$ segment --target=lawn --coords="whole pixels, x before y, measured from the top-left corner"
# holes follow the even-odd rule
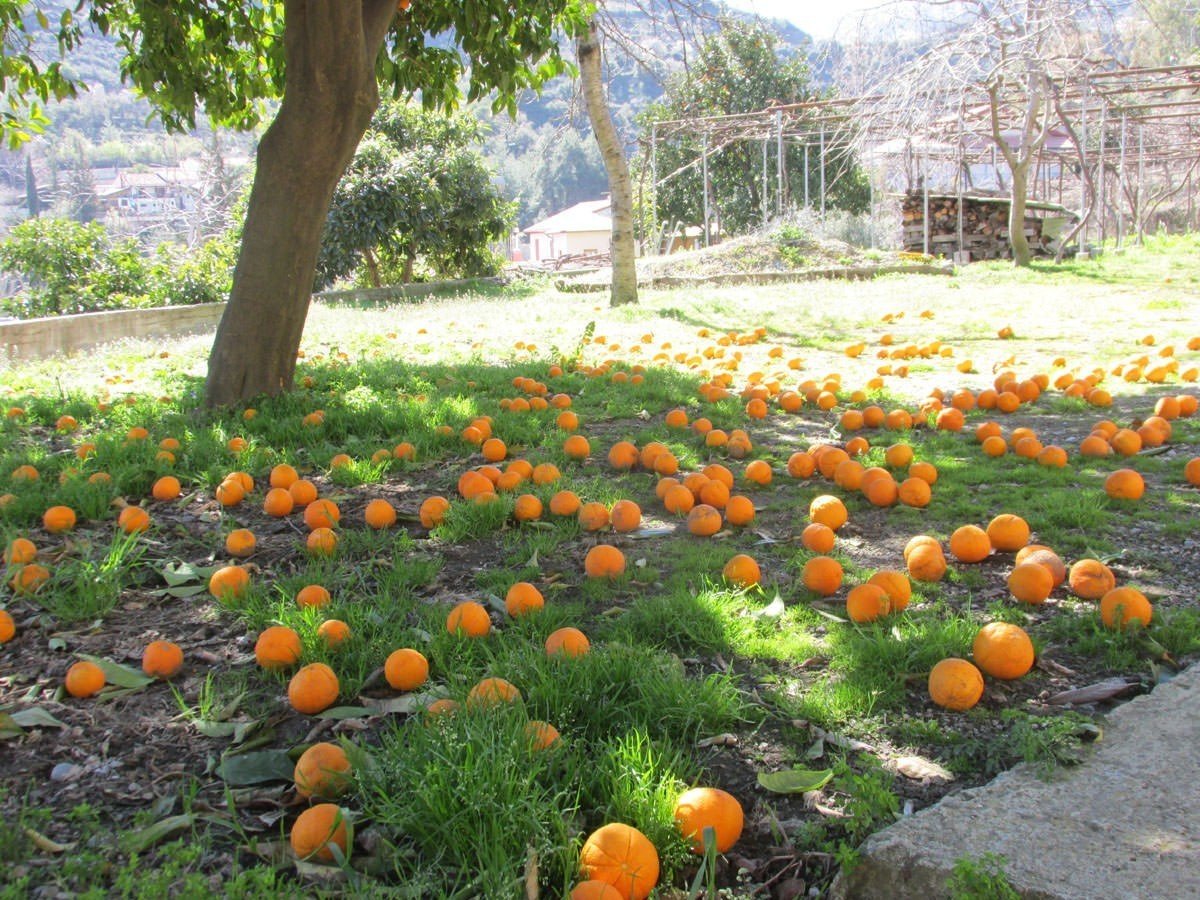
[[[567,897],[580,879],[580,848],[599,827],[618,822],[645,835],[640,884],[650,887],[648,855],[658,857],[657,897],[746,896],[800,881],[821,891],[873,830],[1023,761],[1048,771],[1084,759],[1104,711],[1200,658],[1198,489],[1184,471],[1200,445],[1194,399],[1200,356],[1200,239],[1189,236],[1061,267],[978,264],[953,275],[646,293],[635,308],[530,282],[471,296],[387,307],[313,306],[293,394],[214,414],[198,404],[209,337],[184,338],[6,368],[0,382],[0,535],[8,552],[0,601],[16,633],[0,646],[0,811],[0,897],[52,890],[95,896],[244,896],[385,893],[401,896]],[[745,814],[740,838],[723,852],[695,852],[675,821],[677,798],[694,785],[727,791]],[[996,655],[1020,677],[982,676],[982,693],[946,696],[933,668],[950,657],[997,670]],[[1029,636],[1037,662],[975,642],[989,622],[1017,626]],[[171,678],[143,674],[143,652],[153,640],[178,644],[184,664]],[[80,660],[96,663],[104,688],[88,698],[66,692],[66,671]],[[1083,559],[1107,587],[1134,588],[1105,602],[1067,572]],[[1125,683],[1110,699],[1077,704],[1067,692],[1112,678]],[[1120,469],[1142,476],[1140,499],[1109,496]],[[1099,610],[1130,613],[1138,596],[1153,607],[1121,628],[1105,625]],[[723,847],[738,814],[696,817]],[[550,653],[564,628],[584,633],[587,653]],[[296,760],[314,743],[331,755],[294,783]]]

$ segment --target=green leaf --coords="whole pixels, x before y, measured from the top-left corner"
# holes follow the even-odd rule
[[[268,750],[241,754],[223,759],[216,771],[217,775],[232,786],[243,786],[275,781],[291,781],[294,771],[294,764],[283,750]]]
[[[85,654],[79,654],[80,658],[95,663],[103,670],[107,683],[116,687],[134,690],[142,688],[154,682],[156,680],[139,670],[98,657]]]
[[[59,720],[43,708],[37,707],[31,707],[11,714],[8,718],[20,728],[33,728],[37,727],[62,728],[66,726]]]
[[[191,584],[199,580],[206,585],[208,580],[218,567],[201,567],[185,562],[181,562],[174,566],[168,564],[159,572],[170,587],[178,587]]]
[[[818,790],[823,787],[832,779],[834,774],[832,769],[818,770],[810,770],[798,768],[770,773],[759,773],[757,779],[760,786],[775,793],[802,793]]]
[[[0,740],[6,740],[19,737],[25,733],[23,729],[15,722],[10,714],[4,712],[0,712]]]
[[[118,846],[124,853],[138,853],[179,832],[191,828],[199,818],[194,812],[165,818],[143,829],[123,833],[118,840]]]
[[[373,710],[362,706],[340,706],[328,709],[316,716],[316,718],[339,720],[358,718],[369,716],[373,714]]]

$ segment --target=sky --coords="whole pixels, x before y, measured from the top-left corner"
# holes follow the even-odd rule
[[[731,7],[756,13],[767,18],[783,19],[791,22],[818,40],[831,37],[842,19],[862,10],[880,6],[884,0],[788,0],[725,0]]]

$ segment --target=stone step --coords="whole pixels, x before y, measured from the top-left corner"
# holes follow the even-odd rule
[[[1060,769],[1046,779],[1029,766],[1019,766],[982,787],[962,791],[871,836],[860,848],[861,862],[835,881],[830,896],[844,900],[950,900],[949,882],[956,860],[993,854],[1004,858],[1003,869],[1010,885],[1026,900],[1142,900],[1200,898],[1200,663],[1115,710],[1105,722],[1102,736],[1082,765]]]

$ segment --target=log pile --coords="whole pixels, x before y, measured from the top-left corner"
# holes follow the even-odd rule
[[[964,198],[962,219],[963,249],[971,252],[971,259],[1011,258],[1011,251],[1008,238],[1009,201],[1004,198]],[[958,197],[931,194],[929,198],[930,222],[930,253],[936,256],[952,256],[959,248]],[[905,250],[922,251],[924,247],[924,194],[918,190],[905,194],[902,206]],[[1024,223],[1025,234],[1035,252],[1041,249],[1041,219],[1027,216]]]

